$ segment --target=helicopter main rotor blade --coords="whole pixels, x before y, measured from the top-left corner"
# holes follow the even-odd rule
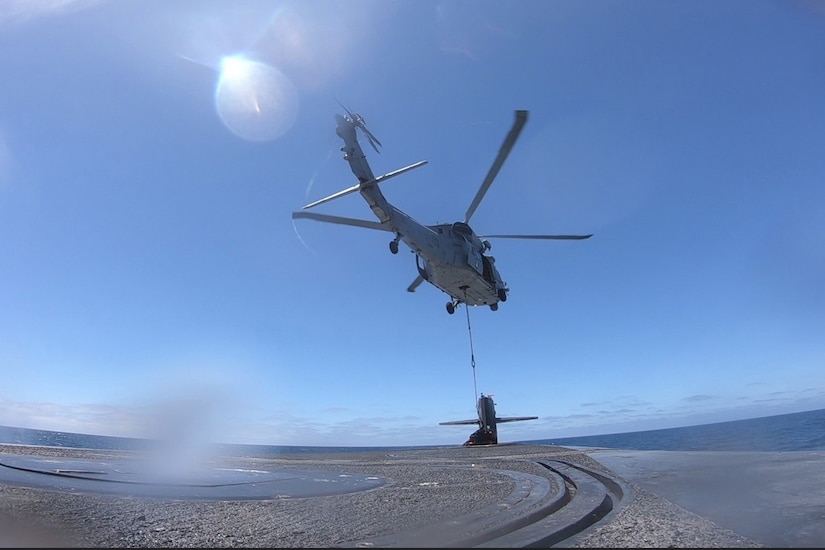
[[[478,238],[500,238],[523,239],[534,239],[557,240],[581,240],[590,238],[593,234],[581,235],[568,235],[564,234],[550,235],[483,235]]]
[[[466,213],[464,222],[468,223],[485,194],[492,183],[510,152],[527,120],[528,111],[524,110],[519,110],[515,112],[515,121],[510,131],[504,141],[494,162]]]
[[[362,185],[357,184],[350,187],[318,200],[317,200],[302,207],[302,209],[307,209],[312,208],[319,205],[332,200],[360,190]]]
[[[297,211],[292,213],[292,218],[295,219],[303,218],[330,223],[348,225],[377,230],[388,231],[393,231],[388,227],[383,225],[378,222],[342,217],[303,211]]]
[[[346,195],[360,190],[364,187],[375,184],[378,184],[384,181],[404,173],[415,168],[425,165],[429,161],[423,160],[380,176],[372,180],[357,184],[328,196],[303,206],[301,210],[305,210]]]

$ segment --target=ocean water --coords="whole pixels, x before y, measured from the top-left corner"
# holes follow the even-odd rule
[[[571,447],[579,446],[612,448],[634,450],[705,451],[800,451],[825,450],[825,409],[742,420],[675,428],[613,434],[526,441],[524,443],[555,445]]]
[[[589,436],[521,441],[517,443],[546,445],[600,447],[635,450],[704,451],[800,451],[825,450],[825,409],[742,420],[674,428]],[[138,439],[49,431],[0,426],[0,443],[91,449],[122,450],[146,449],[147,442]],[[309,452],[328,452],[332,453],[414,449],[428,448],[433,446],[379,447],[364,447],[239,445],[227,444],[218,446],[223,452],[243,454],[253,453],[258,455]]]

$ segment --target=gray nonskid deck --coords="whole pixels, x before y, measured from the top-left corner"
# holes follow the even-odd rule
[[[159,473],[138,455],[88,450],[0,446],[0,541],[5,546],[163,547],[485,547],[590,546],[593,541],[621,540],[629,534],[624,522],[646,519],[646,526],[661,526],[656,530],[633,529],[647,535],[634,546],[750,547],[759,545],[632,486],[583,452],[557,446],[500,445],[485,447],[446,447],[387,452],[212,457],[189,470]],[[672,528],[660,528],[669,521]]]

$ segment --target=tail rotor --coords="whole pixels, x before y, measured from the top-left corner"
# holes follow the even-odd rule
[[[383,147],[381,143],[367,128],[364,118],[359,114],[352,112],[349,108],[339,101],[338,100],[339,105],[344,109],[351,124],[356,128],[360,129],[365,136],[370,144],[377,153],[380,153],[379,147]]]

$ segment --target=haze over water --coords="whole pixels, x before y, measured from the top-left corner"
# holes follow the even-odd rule
[[[719,423],[655,430],[588,436],[522,441],[514,443],[553,445],[569,447],[586,446],[638,450],[695,451],[810,451],[825,450],[825,409]],[[130,449],[141,448],[142,441],[135,439],[59,432],[0,426],[0,444],[12,444],[99,449]],[[318,447],[271,445],[221,445],[224,451],[253,451],[257,453],[306,452],[340,452],[390,448],[397,449],[401,447]],[[507,443],[506,436],[502,438],[502,443]],[[464,440],[455,442],[460,445]]]

